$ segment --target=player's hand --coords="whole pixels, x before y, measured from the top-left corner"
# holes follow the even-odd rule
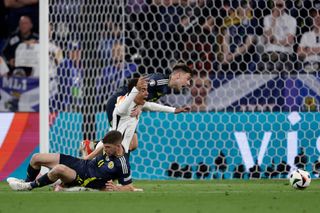
[[[106,191],[118,191],[119,190],[117,185],[112,182],[114,181],[111,180],[109,181],[105,184],[106,188],[105,187]]]
[[[138,105],[131,111],[130,116],[132,117],[136,117],[138,120],[138,118],[142,111],[142,106],[140,105]]]
[[[148,86],[148,82],[149,78],[147,76],[143,76],[139,78],[136,86],[137,90],[139,90],[140,92],[141,88],[146,87]]]
[[[60,184],[57,184],[53,186],[53,188],[55,192],[64,191],[64,187]]]
[[[174,113],[177,114],[183,112],[190,112],[190,109],[192,109],[188,106],[180,108],[176,108]]]

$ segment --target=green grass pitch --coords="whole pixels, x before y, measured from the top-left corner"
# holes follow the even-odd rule
[[[0,182],[0,213],[21,213],[36,212],[47,213],[51,212],[56,213],[61,213],[65,212],[74,213],[90,213],[94,212],[119,213],[125,212],[132,213],[136,212],[143,213],[162,213],[167,212],[178,213],[187,212],[202,213],[206,212],[215,213],[235,212],[237,213],[260,212],[277,212],[303,213],[320,212],[320,180],[313,180],[310,187],[305,190],[295,190],[289,186],[287,180],[222,180],[220,181],[136,181],[135,186],[143,188],[145,192],[54,192],[48,187],[28,192],[15,192],[10,189],[6,182]]]

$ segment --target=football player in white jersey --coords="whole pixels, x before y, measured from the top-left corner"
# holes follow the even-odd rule
[[[188,112],[190,111],[190,107],[177,108],[166,106],[152,102],[146,101],[148,94],[148,86],[146,77],[142,77],[138,79],[133,79],[129,82],[127,90],[131,92],[123,96],[119,96],[113,113],[112,130],[117,130],[123,134],[123,138],[122,145],[126,152],[132,151],[137,148],[138,144],[136,129],[139,121],[139,117],[141,110],[137,110],[137,108],[141,108],[142,110],[175,113]],[[96,147],[95,150],[88,155],[83,157],[85,159],[92,159],[103,151],[103,147],[101,142],[99,142]]]

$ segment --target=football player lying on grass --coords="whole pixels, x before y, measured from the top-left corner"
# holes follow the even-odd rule
[[[121,144],[122,138],[122,134],[118,131],[109,131],[102,140],[105,154],[97,156],[94,160],[86,160],[77,158],[67,155],[55,153],[47,154],[45,153],[33,155],[27,170],[27,177],[26,182],[15,178],[8,178],[7,181],[12,189],[18,191],[26,191],[52,184],[53,183],[60,179],[64,185],[70,187],[77,186],[106,191],[141,191],[141,189],[136,189],[132,184],[132,180],[128,155]],[[52,170],[36,179],[40,171],[42,165]],[[117,179],[121,185],[116,185],[111,181]]]

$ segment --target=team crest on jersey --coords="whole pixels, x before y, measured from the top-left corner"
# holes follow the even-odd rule
[[[156,82],[155,80],[151,79],[149,82],[150,87],[151,86],[155,86]]]
[[[111,160],[108,164],[108,168],[111,169],[114,167],[114,162],[112,161]]]

